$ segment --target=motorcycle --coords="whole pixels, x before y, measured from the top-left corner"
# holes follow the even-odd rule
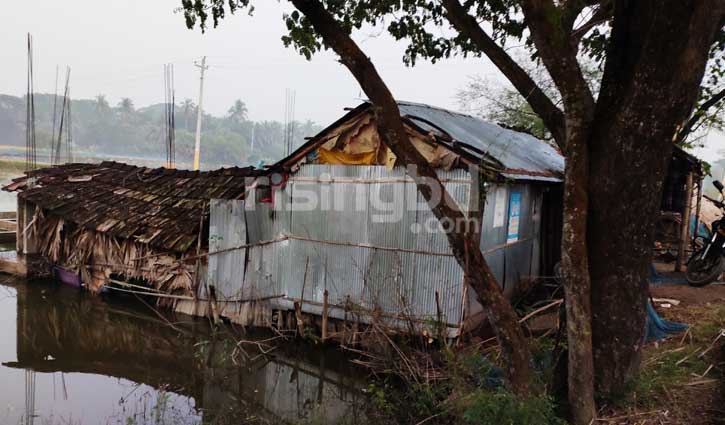
[[[723,270],[725,250],[725,217],[722,217],[712,223],[711,236],[709,240],[705,241],[704,246],[693,254],[687,263],[686,277],[688,284],[694,287],[702,287],[718,279]],[[725,211],[725,203],[711,198],[706,195],[702,195],[720,209]],[[720,181],[714,180],[713,184],[721,194],[721,198],[725,196],[722,192],[725,188]]]

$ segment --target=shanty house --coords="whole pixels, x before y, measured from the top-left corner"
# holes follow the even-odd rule
[[[83,285],[97,293],[114,282],[124,287],[117,290],[137,290],[163,295],[164,300],[193,299],[199,275],[205,275],[208,232],[208,203],[211,198],[243,198],[245,177],[258,174],[251,168],[235,168],[206,172],[140,167],[113,162],[104,162],[100,164],[69,164],[26,172],[25,176],[16,179],[3,189],[18,192],[18,230],[17,247],[18,255],[30,275],[46,273],[50,270],[61,279]]]
[[[482,319],[481,308],[465,282],[464,274],[452,253],[444,233],[403,166],[378,137],[374,107],[364,102],[315,136],[252,183],[244,200],[212,200],[210,211],[208,287],[215,293],[199,293],[200,300],[214,295],[220,314],[242,323],[289,323],[292,312],[345,322],[383,321],[393,327],[408,329],[435,320],[444,322],[451,337]],[[560,187],[565,161],[556,148],[532,136],[482,121],[475,117],[421,104],[398,102],[410,140],[438,174],[447,190],[470,219],[468,231],[480,238],[480,246],[504,291],[508,293],[522,280],[535,278],[554,265],[561,217]],[[324,335],[330,325],[322,325]]]
[[[358,323],[377,323],[411,332],[442,322],[451,337],[479,324],[484,315],[450,249],[445,233],[415,186],[408,170],[378,137],[374,106],[363,102],[269,169],[235,168],[204,172],[139,167],[111,162],[96,164],[70,164],[28,172],[3,189],[18,192],[18,254],[31,271],[47,270],[48,263],[62,277],[74,276],[94,293],[109,288],[153,297],[183,313],[224,317],[239,324],[295,329],[313,324],[325,335],[353,339]],[[467,218],[463,229],[479,240],[480,247],[504,293],[509,294],[523,281],[551,275],[560,250],[564,158],[555,147],[532,136],[483,121],[477,118],[422,104],[398,102],[404,126],[412,143],[438,174],[441,181]],[[676,149],[663,196],[663,210],[680,210],[673,200],[690,199],[696,160]]]

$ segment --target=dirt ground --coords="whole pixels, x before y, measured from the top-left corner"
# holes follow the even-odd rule
[[[676,423],[725,424],[725,378],[723,374],[725,370],[725,344],[720,343],[715,346],[712,360],[714,367],[712,374],[700,379],[696,376],[692,376],[692,382],[705,381],[709,378],[713,378],[720,382],[698,385],[684,385],[669,392],[668,397],[677,408],[678,412],[673,412]],[[658,312],[663,318],[697,326],[707,312],[723,308],[725,304],[725,283],[716,283],[703,287],[697,288],[686,285],[651,286],[650,290],[653,298],[665,298],[679,300],[680,304],[676,306],[664,307],[662,302],[654,303]],[[687,344],[686,338],[684,344],[680,338],[675,337],[663,345],[681,346]]]
[[[694,306],[706,306],[710,304],[725,304],[725,283],[715,283],[706,286],[698,288],[687,285],[650,285],[650,291],[652,298],[663,298],[679,300],[680,304],[676,306],[674,305],[668,308],[660,306],[663,303],[656,303],[656,308],[663,317],[672,319],[680,317],[684,318],[688,317],[688,312]]]
[[[648,344],[644,349],[643,374],[649,380],[649,403],[638,403],[637,394],[627,403],[627,407],[610,410],[600,419],[600,423],[617,424],[699,424],[725,424],[725,337],[717,343],[712,343],[725,325],[722,313],[725,309],[725,283],[717,283],[699,288],[691,287],[685,284],[650,285],[651,297],[678,300],[679,304],[657,301],[654,306],[662,318],[688,324],[692,328],[686,333],[673,336],[661,342]],[[656,386],[663,386],[663,391],[651,391]],[[707,355],[701,356],[702,351],[707,351]]]

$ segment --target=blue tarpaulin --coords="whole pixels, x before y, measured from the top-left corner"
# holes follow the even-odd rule
[[[687,284],[687,279],[683,276],[667,276],[659,274],[656,270],[653,263],[650,267],[650,276],[649,280],[651,284],[656,285],[683,285]]]
[[[653,306],[649,299],[647,302],[647,312],[645,328],[645,341],[648,342],[658,341],[663,339],[672,334],[678,333],[686,330],[689,326],[686,324],[669,321],[661,318]]]
[[[698,230],[696,235],[695,232],[695,216],[696,215],[692,214],[690,220],[690,235],[694,235],[694,237],[701,237],[705,239],[705,240],[709,240],[710,236],[710,232],[706,225],[702,221],[698,221]]]

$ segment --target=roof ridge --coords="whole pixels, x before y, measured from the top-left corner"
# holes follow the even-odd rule
[[[423,107],[445,112],[455,115],[463,116],[477,120],[487,124],[498,125],[498,124],[491,122],[485,120],[479,117],[470,114],[441,107],[433,105],[423,103],[400,100],[396,100],[397,105],[403,105]]]

